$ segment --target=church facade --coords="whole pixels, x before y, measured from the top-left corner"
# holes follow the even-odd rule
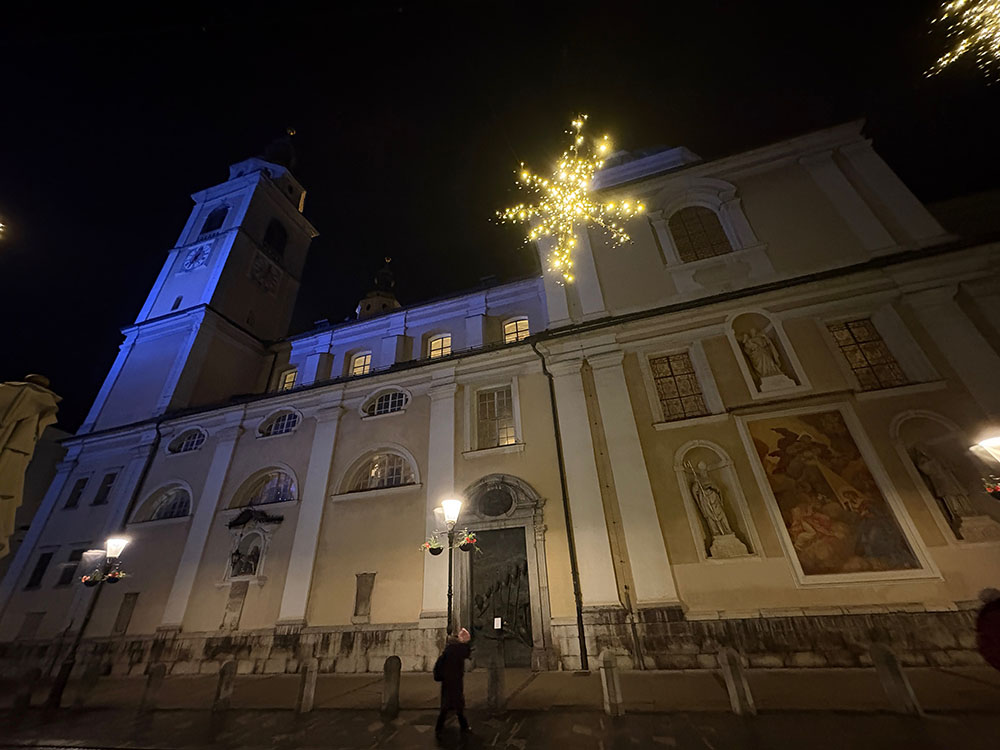
[[[97,658],[114,674],[139,674],[156,661],[175,674],[212,672],[234,658],[240,673],[296,672],[307,658],[327,672],[379,671],[392,654],[409,670],[429,670],[443,643],[447,622],[448,554],[431,554],[443,542],[440,501],[453,497],[464,501],[456,531],[475,533],[475,549],[453,551],[454,620],[486,645],[501,617],[508,665],[577,670],[610,648],[625,665],[649,668],[713,668],[719,646],[733,646],[757,667],[865,665],[870,644],[887,639],[906,664],[977,664],[972,624],[979,591],[1000,581],[1000,503],[984,491],[982,478],[1000,470],[978,443],[1000,434],[1000,308],[995,245],[950,234],[898,179],[853,122],[712,162],[677,148],[613,164],[600,173],[601,196],[635,195],[650,211],[626,226],[634,242],[614,249],[581,231],[574,284],[562,286],[549,274],[401,308],[385,273],[358,308],[358,319],[289,336],[287,331],[313,228],[303,215],[304,191],[285,165],[254,158],[233,166],[228,181],[193,195],[195,204],[80,431],[64,443],[68,452],[0,588],[0,664],[4,671],[57,664],[96,592],[79,584],[89,551],[116,533],[128,537],[123,581],[101,585],[78,665]]]

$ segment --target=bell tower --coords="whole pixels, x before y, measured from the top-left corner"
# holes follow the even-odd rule
[[[230,166],[229,180],[193,194],[194,206],[176,244],[169,253],[133,325],[121,330],[126,339],[80,432],[137,422],[170,410],[219,402],[236,394],[260,391],[266,379],[267,343],[286,337],[311,239],[318,234],[303,215],[305,191],[289,171],[295,156],[288,143],[285,148],[271,146],[265,156],[251,158]]]

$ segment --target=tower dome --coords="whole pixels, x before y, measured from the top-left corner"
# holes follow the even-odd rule
[[[374,288],[367,293],[360,301],[356,309],[357,319],[362,320],[371,318],[399,308],[400,304],[394,294],[395,279],[389,267],[392,258],[386,257],[384,267],[377,272],[374,281]]]

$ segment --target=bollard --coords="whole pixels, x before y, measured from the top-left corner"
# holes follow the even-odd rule
[[[893,710],[899,713],[919,716],[923,713],[913,690],[896,656],[889,646],[877,642],[870,647],[870,655],[880,681]]]
[[[615,654],[606,650],[602,655],[600,665],[600,672],[603,691],[604,705],[604,710],[607,715],[613,717],[625,715],[625,711]]]
[[[742,716],[749,715],[756,715],[756,709],[739,653],[733,648],[721,648],[717,655],[718,662],[721,668],[729,697],[732,710],[735,714]]]
[[[19,713],[26,710],[30,707],[33,692],[37,684],[41,677],[41,669],[38,667],[33,667],[26,670],[21,676],[19,680],[12,707],[15,713]]]
[[[504,713],[506,701],[505,678],[505,662],[502,642],[498,642],[497,646],[488,664],[488,683],[487,706],[489,711],[493,714]]]
[[[147,677],[139,709],[141,712],[154,710],[157,708],[158,694],[164,680],[166,672],[166,664],[158,663],[150,666],[147,671]]]
[[[381,715],[387,719],[394,719],[398,716],[400,707],[399,701],[401,661],[398,656],[392,655],[387,658],[384,665],[384,676],[382,688],[382,696]]]
[[[213,712],[225,711],[229,709],[233,690],[237,666],[235,661],[231,660],[224,663],[220,670],[216,693],[212,708]]]
[[[318,661],[315,657],[304,660],[300,669],[301,674],[298,699],[296,710],[300,713],[308,713],[313,709],[315,696],[315,691],[318,673]]]

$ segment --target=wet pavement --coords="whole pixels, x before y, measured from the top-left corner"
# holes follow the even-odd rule
[[[217,747],[253,750],[260,748],[481,748],[585,750],[617,750],[637,748],[700,750],[793,748],[806,750],[886,748],[996,749],[1000,718],[997,714],[951,714],[912,718],[877,712],[784,712],[744,718],[725,713],[632,714],[613,720],[598,712],[574,710],[512,711],[497,719],[475,710],[468,714],[474,732],[463,737],[452,720],[440,741],[434,736],[435,711],[404,711],[394,721],[383,721],[374,710],[318,710],[302,717],[290,711],[235,710],[215,715],[205,711],[159,711],[142,717],[131,711],[99,709],[67,710],[51,713],[36,709],[15,717],[8,711],[0,715],[0,747],[177,749]]]

